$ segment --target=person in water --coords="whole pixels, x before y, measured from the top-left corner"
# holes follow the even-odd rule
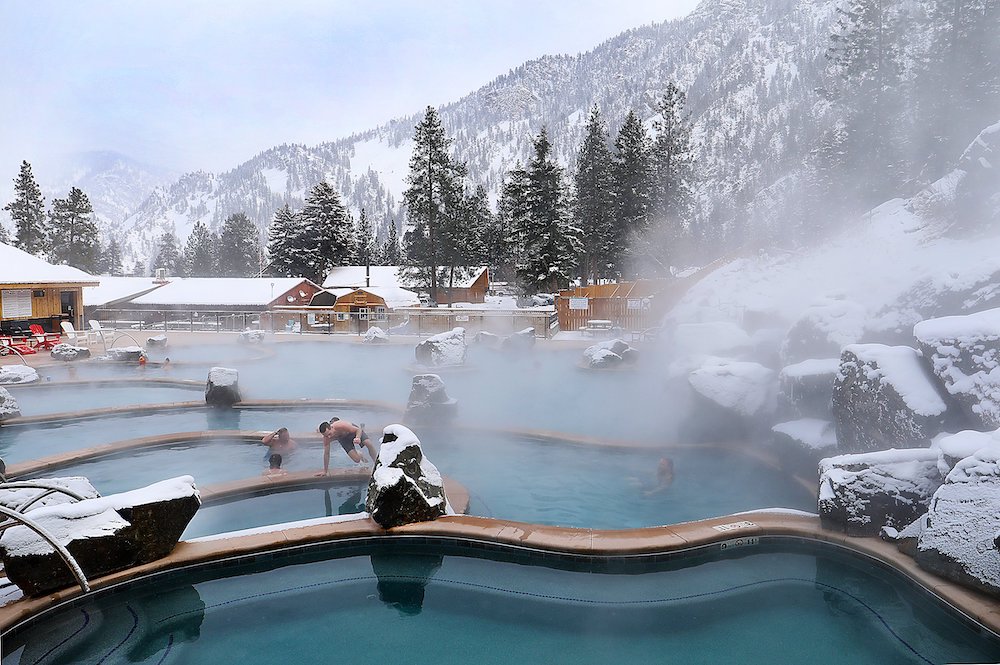
[[[656,480],[656,484],[651,488],[643,493],[647,496],[660,493],[668,489],[672,485],[674,478],[674,467],[673,460],[668,457],[662,457],[657,465]]]
[[[330,446],[332,441],[337,441],[354,463],[371,463],[377,458],[377,452],[368,435],[364,430],[363,424],[359,426],[335,417],[329,422],[324,422],[319,425],[319,431],[323,437],[324,450],[323,467],[323,473],[317,475],[329,475]],[[370,461],[364,458],[358,448],[366,449],[370,456]]]
[[[269,467],[262,474],[268,477],[274,477],[287,475],[287,471],[281,468],[282,461],[282,456],[276,453],[270,455],[268,459]]]

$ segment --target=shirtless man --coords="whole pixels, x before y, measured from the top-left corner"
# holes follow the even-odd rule
[[[268,451],[265,455],[265,461],[272,455],[276,453],[285,454],[295,449],[297,444],[290,436],[287,428],[283,427],[262,437],[262,443],[269,447]]]
[[[362,426],[358,426],[335,417],[329,422],[320,423],[319,431],[322,435],[324,447],[323,470],[322,476],[329,475],[330,446],[332,441],[337,441],[343,448],[349,457],[356,463],[366,463],[370,461],[363,458],[357,448],[362,446],[367,449],[372,462],[377,458],[377,452],[373,444]]]

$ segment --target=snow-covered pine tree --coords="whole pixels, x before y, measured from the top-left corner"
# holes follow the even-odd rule
[[[96,272],[100,248],[97,227],[93,220],[93,208],[86,194],[76,187],[72,187],[67,198],[53,198],[49,224],[49,260],[54,263],[64,263],[88,272]]]
[[[528,226],[527,194],[528,182],[527,172],[519,162],[507,175],[501,188],[501,193],[498,203],[497,218],[497,228],[490,236],[489,244],[491,255],[491,266],[495,261],[499,280],[510,281],[517,277],[516,265],[520,263],[526,251],[526,240],[524,233]]]
[[[546,130],[544,126],[534,141],[534,154],[526,169],[526,187],[524,192],[522,228],[519,234],[524,244],[524,250],[516,269],[518,277],[528,292],[553,292],[569,283],[572,278],[580,250],[579,231],[571,222],[569,210],[569,196],[564,180],[563,169],[553,160]]]
[[[177,276],[183,274],[184,267],[183,258],[176,235],[171,231],[165,231],[160,237],[156,253],[153,260],[151,268],[154,273],[157,268],[165,268],[169,276]],[[135,269],[138,270],[138,264]]]
[[[609,137],[598,107],[594,104],[587,122],[584,139],[579,150],[574,181],[576,195],[573,210],[574,222],[580,230],[583,251],[580,262],[580,273],[585,280],[596,282],[598,278],[609,276],[613,262],[615,231],[615,209],[613,159],[608,145]]]
[[[377,247],[375,236],[372,226],[366,212],[365,208],[362,208],[360,212],[355,233],[357,241],[357,254],[356,259],[358,265],[373,265],[378,264]]]
[[[218,264],[218,275],[224,277],[251,277],[259,275],[261,249],[259,236],[256,225],[243,213],[235,213],[226,218],[219,235],[217,260]]]
[[[659,115],[652,125],[656,133],[651,148],[651,186],[652,200],[650,227],[644,237],[637,241],[641,244],[633,248],[633,253],[644,267],[643,273],[669,274],[670,258],[676,256],[675,246],[693,236],[693,201],[694,169],[690,119],[685,109],[686,95],[672,80],[655,106]]]
[[[300,221],[297,235],[288,239],[294,255],[299,257],[303,270],[302,276],[322,283],[332,266],[351,265],[356,253],[353,222],[337,191],[324,181],[314,186],[306,198],[304,207],[297,216]]]
[[[641,237],[647,229],[651,205],[651,174],[652,170],[649,140],[642,122],[634,111],[630,109],[615,141],[615,166],[616,220],[615,231],[612,241],[612,260],[619,272],[635,275],[635,266],[627,249],[634,239]]]
[[[121,276],[125,274],[120,245],[116,237],[112,237],[106,246],[101,249],[100,259],[98,269],[101,274],[105,274],[113,276]]]
[[[219,239],[217,235],[209,231],[208,227],[199,219],[194,225],[186,243],[184,252],[185,266],[184,275],[191,277],[213,277],[219,275],[216,254],[219,244]]]
[[[389,220],[386,238],[380,249],[380,261],[381,265],[392,266],[399,266],[402,262],[402,254],[397,231],[395,219],[391,218]]]
[[[10,237],[8,232],[6,228],[3,224],[0,224],[0,243],[6,244],[10,244]]]
[[[32,173],[31,165],[25,160],[21,164],[19,174],[14,180],[15,196],[14,200],[6,204],[3,209],[9,212],[16,229],[14,245],[30,254],[40,255],[48,250],[49,236],[44,206],[44,199]]]
[[[459,231],[463,210],[465,165],[454,160],[449,153],[451,139],[447,137],[438,115],[433,107],[428,106],[424,117],[415,127],[413,152],[410,159],[404,199],[410,229],[404,234],[405,251],[404,264],[427,273],[431,300],[438,300],[438,267],[456,260],[457,249],[453,244],[462,235]]]

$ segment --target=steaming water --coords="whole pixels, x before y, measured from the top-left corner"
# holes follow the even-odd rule
[[[427,550],[369,549],[361,556],[321,561],[299,559],[297,564],[267,570],[276,563],[229,564],[227,577],[212,579],[219,571],[195,571],[139,585],[110,596],[92,596],[84,604],[50,615],[27,632],[5,638],[3,664],[109,662],[237,662],[245,665],[282,662],[394,662],[435,663],[602,663],[615,662],[877,664],[887,663],[997,662],[1000,646],[950,617],[895,576],[825,549],[783,549],[759,546],[737,558],[718,559],[711,556],[626,574],[584,572],[439,554]]]
[[[131,384],[127,386],[102,386],[95,388],[76,386],[11,389],[12,393],[18,402],[23,416],[31,416],[70,411],[120,406],[190,401],[197,401],[203,399],[203,388],[188,389],[145,384]]]

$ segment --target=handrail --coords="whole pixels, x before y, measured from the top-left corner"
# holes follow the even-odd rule
[[[140,346],[137,340],[130,334],[119,330],[117,336],[113,340],[111,344],[111,348],[114,348],[114,346],[121,337],[127,337],[133,341],[136,346]],[[109,350],[105,341],[105,351]],[[103,342],[103,336],[102,339]]]
[[[5,482],[0,485],[0,489],[12,489],[29,488],[46,490],[29,499],[29,500],[14,509],[19,512],[23,512],[34,503],[39,500],[54,493],[62,493],[78,501],[85,500],[87,497],[65,487],[59,485],[29,480],[30,481],[19,481]]]
[[[15,353],[22,361],[25,366],[29,366],[25,359],[23,354],[19,351],[12,345],[4,345],[7,351]]]
[[[4,506],[0,506],[0,514],[9,517],[38,534],[52,547],[69,568],[84,593],[90,592],[90,586],[82,569],[74,558],[65,547],[54,538],[48,531],[26,516]]]

